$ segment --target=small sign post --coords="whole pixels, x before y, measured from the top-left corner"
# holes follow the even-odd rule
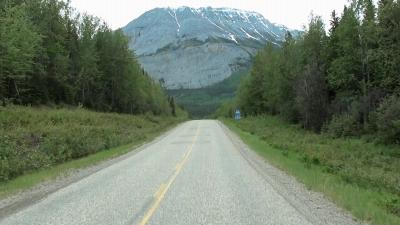
[[[239,109],[236,109],[235,112],[235,120],[240,120],[241,118],[241,113]]]

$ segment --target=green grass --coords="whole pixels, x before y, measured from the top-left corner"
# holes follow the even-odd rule
[[[398,147],[379,146],[354,139],[334,139],[302,130],[296,126],[287,124],[275,117],[264,116],[245,119],[239,122],[223,119],[224,123],[240,136],[252,149],[272,164],[294,176],[309,189],[323,193],[335,203],[351,212],[355,217],[376,225],[393,225],[400,224],[399,205],[399,195],[398,188],[400,160],[394,152],[399,151]],[[359,154],[364,152],[365,157]],[[333,165],[341,165],[336,167]]]
[[[104,151],[99,152],[81,159],[75,160],[51,167],[34,172],[29,172],[24,175],[18,177],[8,182],[3,182],[0,186],[0,199],[14,194],[19,191],[24,190],[31,188],[40,183],[52,180],[57,178],[63,175],[67,175],[71,171],[75,169],[79,169],[84,168],[95,165],[105,160],[114,158],[132,151],[136,147],[132,144],[123,146]]]
[[[37,108],[14,106],[0,107],[0,198],[31,187],[41,182],[53,179],[73,169],[77,169],[93,165],[102,161],[122,155],[132,150],[138,145],[151,140],[178,123],[186,119],[185,115],[180,112],[180,117],[144,115],[124,115],[113,113],[98,113],[78,108],[66,109]]]

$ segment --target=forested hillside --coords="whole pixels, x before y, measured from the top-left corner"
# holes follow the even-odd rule
[[[400,144],[400,39],[400,2],[392,0],[380,0],[376,7],[371,0],[358,0],[345,7],[342,16],[333,11],[328,33],[320,17],[313,16],[308,27],[303,35],[299,38],[294,38],[288,33],[282,48],[275,48],[270,44],[256,56],[250,76],[242,83],[235,101],[224,105],[219,111],[220,114],[231,115],[233,108],[239,107],[248,115],[271,114],[280,116],[291,122],[300,123],[306,128],[327,133],[335,137],[346,136],[367,136],[384,143]]]
[[[174,107],[173,100],[169,101],[161,87],[150,78],[138,63],[134,54],[128,47],[129,40],[121,30],[113,31],[103,22],[97,18],[86,14],[78,14],[70,5],[68,1],[52,0],[1,0],[0,5],[0,98],[4,106],[9,103],[27,105],[55,104],[80,105],[98,111],[130,113],[138,113],[151,112],[155,114],[171,114],[174,110],[170,106]]]
[[[191,89],[169,90],[166,92],[171,96],[173,96],[177,104],[183,107],[189,113],[191,118],[204,118],[211,117],[214,112],[220,107],[223,102],[229,101],[235,98],[235,93],[238,88],[243,77],[245,77],[248,73],[250,69],[246,69],[237,72],[233,74],[228,78],[221,82],[204,88],[196,89]]]

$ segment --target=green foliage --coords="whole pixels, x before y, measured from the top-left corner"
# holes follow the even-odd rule
[[[145,115],[136,116],[130,115],[91,112],[80,108],[55,110],[46,108],[31,108],[16,106],[0,107],[0,182],[9,180],[30,171],[51,166],[115,147],[145,140],[147,135],[160,131],[173,124],[185,119],[185,115],[178,110],[177,117]]]
[[[287,36],[282,48],[276,49],[271,44],[259,52],[255,58],[252,70],[250,76],[244,80],[238,90],[236,103],[246,115],[254,115],[268,113],[273,115],[278,114],[282,115],[286,120],[294,122],[301,120],[306,128],[320,129],[327,115],[323,108],[327,103],[327,92],[326,83],[324,79],[324,50],[326,47],[326,36],[323,25],[320,18],[316,17],[311,21],[309,30],[301,39],[295,40],[289,32]]]
[[[293,125],[285,122],[279,117],[267,116],[247,117],[241,121],[225,120],[222,121],[239,134],[244,141],[254,150],[268,161],[289,173],[305,184],[308,188],[323,193],[337,204],[349,210],[353,215],[369,224],[399,224],[400,220],[399,209],[400,190],[398,185],[400,181],[400,161],[397,146],[387,146],[364,142],[359,139],[343,138],[333,139],[329,136],[316,134],[302,129],[297,125]]]
[[[0,98],[4,104],[8,102],[27,105],[56,104],[82,105],[88,108],[100,111],[136,114],[150,112],[157,115],[163,114],[170,115],[172,106],[160,85],[156,84],[140,66],[134,54],[129,48],[129,40],[121,30],[112,31],[109,27],[97,18],[86,14],[77,14],[67,1],[55,0],[34,0],[30,1],[8,0],[0,5]]]
[[[296,101],[297,105],[297,109],[301,117],[301,121],[304,127],[308,129],[320,130],[327,116],[327,93],[327,87],[325,79],[326,73],[325,74],[326,55],[325,51],[326,51],[327,40],[323,22],[320,17],[313,17],[310,22],[308,31],[304,35],[303,40],[299,43],[302,50],[303,64],[303,69],[297,79]]]
[[[235,102],[232,100],[231,100],[223,103],[217,110],[214,114],[214,117],[218,117],[233,118],[234,116],[235,111],[236,107],[235,106]]]
[[[382,80],[381,85],[385,90],[391,93],[399,91],[400,83],[400,78],[399,74],[400,68],[400,45],[398,44],[400,39],[400,2],[392,0],[379,0],[378,19],[378,29],[377,27],[378,43],[379,45],[377,53],[378,63],[380,78]]]
[[[312,16],[306,31],[295,40],[289,32],[281,48],[275,48],[268,46],[259,52],[255,58],[250,76],[243,80],[238,90],[236,99],[233,104],[241,109],[247,115],[260,115],[264,114],[279,115],[288,121],[302,124],[304,128],[319,132],[324,125],[324,131],[336,137],[345,136],[368,136],[372,139],[379,139],[388,144],[398,144],[397,122],[400,118],[396,111],[396,104],[392,103],[381,103],[385,97],[400,94],[400,78],[400,50],[398,42],[400,38],[400,1],[388,0],[381,0],[377,9],[371,0],[354,0],[344,8],[343,14],[339,17],[334,10],[332,14],[331,26],[327,35],[321,18]],[[223,107],[218,112],[222,115],[228,115]],[[377,109],[382,104],[379,114],[374,113]],[[383,118],[387,118],[387,123],[383,122]],[[376,123],[378,114],[381,118]],[[379,128],[379,134],[374,133]]]
[[[338,26],[333,33],[337,36],[337,50],[338,54],[330,63],[329,72],[327,77],[331,88],[335,90],[350,90],[354,92],[354,94],[359,93],[361,88],[358,84],[358,75],[360,75],[361,67],[361,62],[359,36],[359,22],[356,17],[356,12],[351,8],[345,7],[343,14]]]
[[[382,143],[389,143],[400,144],[400,97],[395,95],[385,99],[377,110],[376,113],[376,125],[378,132],[378,137]]]
[[[22,101],[24,96],[29,92],[29,82],[32,78],[32,70],[34,66],[34,60],[40,47],[42,37],[36,32],[36,28],[30,20],[26,13],[28,8],[24,5],[12,7],[6,5],[5,11],[0,17],[0,89],[1,87],[0,98],[8,98]]]
[[[345,113],[346,114],[339,115],[335,115],[328,123],[324,125],[323,130],[322,128],[323,133],[327,134],[335,138],[344,137],[353,137],[361,135],[359,134],[360,130],[362,130],[359,123],[357,119],[353,116],[349,114]]]
[[[243,77],[247,75],[248,71],[245,67],[228,78],[219,83],[215,84],[211,86],[199,89],[191,89],[169,90],[166,92],[170,95],[174,97],[176,104],[180,105],[186,109],[190,114],[191,118],[200,118],[209,117],[220,107],[223,102],[233,100],[235,93],[239,86]]]
[[[398,148],[395,146],[391,147],[369,143],[356,139],[333,139],[328,136],[313,133],[301,130],[298,126],[285,123],[279,117],[263,116],[258,117],[248,117],[238,122],[237,126],[246,131],[257,135],[261,137],[271,145],[279,149],[286,150],[299,153],[305,157],[304,162],[318,161],[321,166],[325,167],[327,172],[337,174],[347,181],[357,184],[364,187],[375,188],[382,188],[400,196],[400,188],[398,184],[400,177],[397,172],[400,167],[400,160],[398,160]]]
[[[386,204],[387,210],[391,213],[395,215],[400,216],[400,198],[392,198],[394,199],[390,199]]]

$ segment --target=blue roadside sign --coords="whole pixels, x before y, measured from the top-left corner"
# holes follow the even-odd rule
[[[235,114],[235,120],[240,120],[241,118],[241,113],[239,109],[236,109]]]

